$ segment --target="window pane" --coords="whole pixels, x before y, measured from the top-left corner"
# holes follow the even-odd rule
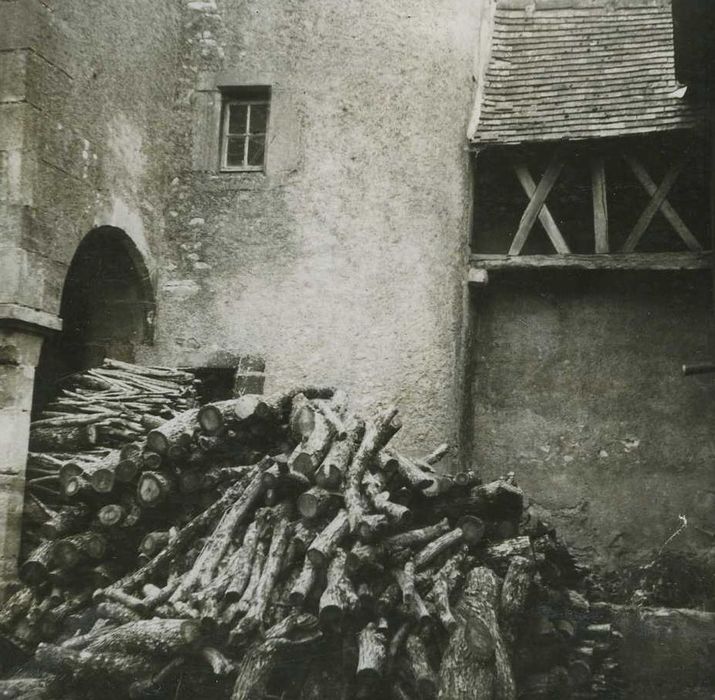
[[[227,147],[226,166],[244,166],[244,149],[245,137],[229,137]]]
[[[266,132],[266,127],[268,111],[268,105],[251,105],[250,122],[250,133],[255,134],[262,134]]]
[[[264,159],[265,136],[253,136],[249,138],[248,151],[248,165],[257,166],[262,166]]]
[[[246,133],[247,113],[247,105],[239,104],[229,105],[229,118],[228,133],[233,134],[242,134]]]

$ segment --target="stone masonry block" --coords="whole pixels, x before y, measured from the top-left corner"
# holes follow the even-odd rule
[[[0,560],[17,560],[20,548],[21,532],[21,519],[23,507],[25,483],[24,477],[0,474]]]
[[[0,364],[0,417],[5,409],[17,409],[21,411],[30,411],[32,404],[34,377],[34,366],[26,365],[14,365]]]
[[[18,103],[0,103],[0,150],[21,149],[32,142],[37,122],[36,108],[24,102]]]
[[[9,409],[0,410],[0,475],[24,475],[27,456],[30,419],[29,411],[17,409]]]
[[[0,103],[8,102],[14,103],[23,101],[26,97],[26,78],[27,56],[28,52],[23,50],[0,52],[0,74],[4,77],[0,84]]]
[[[34,368],[38,363],[43,340],[42,336],[16,328],[0,326],[0,365],[28,366]],[[2,319],[0,316],[0,324]]]

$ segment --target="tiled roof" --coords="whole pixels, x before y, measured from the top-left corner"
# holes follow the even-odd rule
[[[480,89],[470,137],[477,144],[512,144],[528,142],[607,137],[692,127],[701,119],[702,111],[684,98],[673,94],[678,88],[674,73],[671,0],[498,0],[495,11],[491,52],[484,83]]]

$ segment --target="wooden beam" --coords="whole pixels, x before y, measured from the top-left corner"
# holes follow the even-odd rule
[[[696,253],[692,252],[664,253],[634,253],[547,255],[512,256],[506,255],[475,254],[470,257],[470,265],[472,269],[480,269],[488,271],[530,269],[566,269],[599,270],[690,270],[709,269],[713,263],[710,251]]]
[[[489,279],[487,270],[482,268],[474,267],[470,267],[468,273],[468,282],[470,285],[481,286],[487,286]]]
[[[666,197],[661,203],[660,210],[687,246],[689,250],[696,252],[703,249],[701,245],[670,203]],[[657,190],[657,186],[638,159],[634,156],[627,154],[623,156],[635,176],[648,194],[653,197]]]
[[[563,254],[569,254],[570,250],[561,233],[545,202],[538,214],[538,217],[554,247],[557,252]],[[527,196],[530,200],[534,197],[537,187],[525,163],[518,163],[514,165],[515,173]]]
[[[601,254],[609,252],[607,195],[605,169],[605,162],[603,156],[596,156],[590,160],[592,187],[592,193],[594,224],[595,252]]]
[[[564,165],[564,161],[558,149],[552,157],[542,178],[526,208],[522,216],[519,227],[509,250],[509,255],[519,255],[528,237],[549,193],[553,187]]]
[[[660,208],[667,195],[682,169],[687,158],[687,153],[680,156],[682,157],[670,166],[657,190],[652,195],[651,199],[639,218],[630,234],[623,245],[622,252],[627,253],[634,251],[643,234],[647,229],[656,213]]]

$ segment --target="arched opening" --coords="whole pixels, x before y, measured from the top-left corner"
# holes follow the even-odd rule
[[[63,320],[63,332],[45,342],[37,370],[33,410],[40,411],[49,398],[55,384],[62,376],[99,365],[106,356],[131,362],[135,360],[137,346],[152,342],[155,301],[149,273],[139,250],[123,230],[108,225],[91,230],[79,245],[69,267],[62,294],[60,314]]]

